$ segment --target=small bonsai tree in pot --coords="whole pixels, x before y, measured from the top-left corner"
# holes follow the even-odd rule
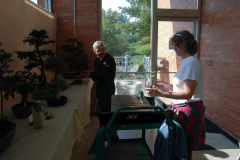
[[[46,60],[46,70],[49,71],[54,72],[54,79],[50,80],[46,87],[46,92],[50,94],[50,98],[49,96],[47,99],[48,106],[61,106],[67,103],[67,97],[63,96],[59,96],[59,94],[62,90],[63,91],[69,87],[69,86],[64,79],[58,79],[57,74],[58,76],[58,72],[65,69],[67,65],[67,64],[61,57],[51,56],[53,57],[48,57]]]
[[[12,76],[8,74],[14,73],[13,72],[13,70],[9,70],[9,66],[10,67],[8,63],[12,61],[11,56],[12,58],[12,54],[10,53],[5,52],[2,48],[0,51],[0,86],[1,104],[1,112],[0,131],[0,151],[7,147],[8,145],[11,141],[14,135],[15,135],[16,125],[14,122],[4,119],[4,115],[3,111],[4,109],[3,102],[3,98],[7,99],[7,101],[9,96],[15,97],[14,96],[14,92],[10,89],[12,89],[10,82],[11,82]],[[0,42],[0,46],[2,45]],[[3,97],[3,93],[4,91],[4,95]]]
[[[46,39],[50,39],[49,38],[46,31],[45,30],[41,30],[37,31],[38,30],[34,30],[29,33],[29,36],[24,39],[24,43],[29,43],[30,46],[34,44],[35,48],[33,51],[20,51],[14,52],[18,55],[17,57],[22,60],[25,59],[27,64],[24,68],[25,69],[29,71],[33,69],[33,68],[37,68],[40,70],[40,74],[38,78],[39,83],[40,81],[39,90],[37,91],[32,92],[33,98],[38,99],[44,99],[50,96],[45,92],[46,83],[47,85],[45,70],[45,64],[44,57],[49,56],[53,56],[54,54],[51,50],[47,50],[47,49],[44,50],[40,50],[40,47],[44,45],[47,45],[51,43],[56,43],[54,42],[56,41],[52,40],[47,41]]]
[[[37,129],[41,129],[43,126],[43,118],[45,115],[45,119],[48,120],[53,119],[55,116],[51,113],[47,112],[43,110],[43,103],[42,105],[39,101],[33,105],[32,108],[32,114],[34,127]]]
[[[22,97],[21,101],[20,103],[13,106],[12,105],[12,110],[15,115],[19,118],[25,118],[31,115],[31,107],[36,103],[28,101],[28,95],[35,90],[37,90],[37,87],[39,83],[38,80],[38,76],[35,72],[31,73],[33,72],[22,70],[24,71],[17,71],[13,76],[12,85],[15,89],[15,92],[20,94]]]
[[[85,50],[83,49],[84,45],[85,44],[77,40],[77,38],[72,38],[67,40],[66,39],[66,44],[63,44],[61,47],[68,56],[63,57],[66,62],[67,62],[68,66],[68,70],[65,71],[63,75],[65,77],[63,78],[68,78],[72,79],[82,71],[86,70],[90,68],[88,64],[88,57],[85,53]]]

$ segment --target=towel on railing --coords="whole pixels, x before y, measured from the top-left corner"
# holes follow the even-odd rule
[[[109,151],[111,144],[111,142],[107,132],[104,133],[104,129],[106,128],[102,127],[100,129],[99,127],[97,134],[93,143],[91,147],[88,152],[88,154],[93,154],[95,155],[95,159],[98,160],[105,159],[103,158],[108,158],[109,156]]]
[[[154,147],[154,151],[153,160],[173,160],[171,159],[187,160],[188,158],[188,154],[187,150],[185,133],[182,127],[178,122],[174,121],[172,122],[175,124],[176,128],[175,133],[172,128],[172,127],[167,125],[166,120],[162,123],[162,124],[160,128],[158,129],[158,133],[155,142]]]

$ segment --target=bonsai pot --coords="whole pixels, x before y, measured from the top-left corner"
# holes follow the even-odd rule
[[[26,108],[25,106],[24,108],[22,104],[17,104],[13,106],[12,105],[12,110],[15,115],[19,118],[24,118],[28,117],[32,114],[31,107],[36,103],[34,102],[27,102],[26,104]]]
[[[16,129],[16,124],[13,122],[8,120],[4,120],[2,125],[0,122],[0,152],[9,145],[12,140],[13,136],[14,137]]]
[[[51,97],[47,98],[47,102],[48,106],[57,107],[58,106],[62,106],[66,104],[67,102],[67,97],[63,96],[59,96],[61,97],[58,99],[55,97]]]

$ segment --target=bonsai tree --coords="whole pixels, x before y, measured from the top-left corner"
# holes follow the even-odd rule
[[[3,108],[3,100],[4,98],[8,100],[8,98],[10,95],[13,99],[14,97],[14,93],[11,89],[13,88],[9,88],[9,83],[11,79],[11,76],[7,74],[9,74],[13,73],[13,70],[9,70],[9,66],[10,67],[8,63],[14,60],[11,59],[12,55],[13,54],[5,52],[2,48],[0,51],[0,85],[1,103],[1,123],[2,125],[4,121]],[[3,97],[3,92],[5,92],[4,96]],[[0,43],[0,47],[2,44],[3,43]]]
[[[12,110],[16,116],[20,118],[24,118],[30,116],[31,114],[31,107],[36,103],[34,102],[29,102],[28,100],[28,96],[32,91],[36,90],[39,83],[38,80],[38,76],[35,72],[31,73],[33,72],[22,70],[24,71],[17,71],[13,76],[12,82],[11,83],[14,88],[15,92],[20,94],[22,97],[21,101],[20,103],[13,106],[12,109]]]
[[[75,38],[72,38],[65,41],[68,44],[64,44],[60,47],[64,50],[64,52],[68,54],[68,56],[64,57],[64,58],[68,65],[70,69],[70,71],[74,71],[75,72],[73,76],[70,76],[70,78],[74,78],[78,73],[79,75],[81,71],[86,70],[90,68],[88,64],[88,57],[84,52],[86,51],[82,48],[84,47],[84,43],[83,43],[79,41]],[[69,77],[65,76],[63,77],[67,78]]]
[[[2,48],[0,51],[0,89],[1,103],[1,107],[0,134],[0,141],[3,137],[5,141],[1,141],[0,146],[0,151],[7,147],[8,145],[11,141],[15,133],[16,128],[16,124],[14,122],[10,121],[4,119],[3,105],[3,101],[4,97],[7,101],[9,96],[14,97],[14,93],[12,90],[11,84],[10,84],[12,77],[12,75],[8,75],[14,72],[8,68],[10,67],[8,63],[14,60],[11,59],[12,55],[13,54],[5,52]],[[0,42],[0,46],[2,45]],[[4,96],[3,94],[4,92]]]
[[[54,72],[54,79],[51,80],[46,86],[46,92],[50,94],[52,96],[49,98],[47,98],[47,102],[49,106],[60,106],[66,104],[67,100],[67,97],[63,96],[59,96],[59,93],[64,90],[68,88],[69,86],[66,82],[66,81],[62,79],[58,79],[57,75],[60,70],[64,70],[66,68],[67,64],[61,57],[51,56],[53,57],[48,57],[46,60],[46,70],[49,71]]]
[[[45,64],[44,57],[47,56],[52,56],[55,54],[50,50],[46,50],[48,49],[42,50],[40,50],[40,47],[44,45],[47,45],[51,43],[56,43],[54,42],[56,41],[52,40],[47,41],[49,38],[46,31],[45,30],[41,30],[37,31],[38,30],[34,30],[29,33],[29,36],[24,39],[24,43],[29,43],[30,46],[35,46],[35,49],[32,51],[20,51],[14,52],[18,55],[17,57],[22,60],[25,59],[27,64],[24,68],[24,69],[29,70],[27,71],[34,69],[32,68],[36,68],[40,69],[40,73],[41,72],[38,78],[39,82],[40,82],[42,87],[45,88],[47,81],[46,83]]]

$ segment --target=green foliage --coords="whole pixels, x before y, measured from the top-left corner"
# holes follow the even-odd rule
[[[81,71],[86,70],[90,68],[88,64],[88,61],[79,59],[73,59],[69,65],[72,71],[76,71],[78,75]]]
[[[28,94],[35,90],[37,90],[39,82],[38,81],[38,76],[34,71],[33,73],[29,71],[17,71],[13,76],[11,83],[11,87],[13,87],[13,90],[17,93],[19,93],[22,97],[21,104],[22,104],[26,103],[28,98]]]
[[[136,55],[150,55],[149,49],[150,47],[150,38],[151,18],[151,1],[149,0],[128,0],[126,1],[130,3],[130,7],[124,7],[120,9],[122,9],[122,13],[126,14],[130,16],[130,18],[135,18],[136,20],[130,24],[128,23],[123,24],[121,27],[129,33],[129,40],[131,40],[130,51],[134,53]],[[146,47],[140,47],[144,45],[146,45]]]
[[[10,87],[9,89],[9,85],[11,85],[11,82],[10,84],[12,77],[12,76],[8,74],[14,73],[12,72],[14,71],[9,69],[10,65],[9,67],[9,62],[14,61],[11,59],[12,55],[13,54],[5,52],[2,48],[0,51],[0,90],[2,95],[2,92],[5,92],[4,98],[8,100],[8,96],[12,96],[13,98],[14,93],[12,93]],[[1,42],[0,45],[1,47]]]
[[[102,22],[103,26],[102,33],[103,41],[107,44],[109,52],[116,56],[121,56],[126,53],[132,56],[137,55],[141,56],[144,55],[150,55],[151,51],[150,42],[151,18],[151,0],[126,0],[130,3],[130,7],[118,7],[121,9],[121,13],[117,13],[116,11],[113,11],[110,9],[106,11],[104,9],[102,15]],[[133,18],[136,20],[131,22],[129,18]]]
[[[11,84],[12,75],[8,75],[14,72],[12,71],[14,70],[10,70],[9,67],[9,62],[14,61],[11,59],[12,55],[13,54],[5,52],[2,48],[0,51],[0,85],[1,103],[1,123],[3,123],[3,98],[8,99],[9,96],[14,97],[14,92],[12,91]],[[3,92],[5,92],[4,97],[3,96]],[[2,44],[3,43],[0,43],[0,47]]]
[[[55,56],[51,56],[47,58],[45,62],[45,67],[46,71],[49,71],[54,72],[55,76],[55,79],[57,79],[58,72],[65,69],[67,67],[67,63],[66,62],[63,58]]]
[[[54,79],[52,80],[47,84],[46,88],[46,92],[50,94],[54,97],[56,97],[57,94],[62,91],[66,90],[69,86],[66,82],[65,80],[61,79]]]
[[[148,84],[146,88],[155,88],[155,85],[153,85],[153,86]]]
[[[125,79],[132,78],[132,76],[128,74],[121,74],[117,73],[116,75],[116,79]]]
[[[129,20],[126,16],[126,15],[118,13],[117,11],[112,11],[111,9],[105,10],[103,8],[102,13],[102,39],[106,45],[107,47],[107,52],[114,56],[120,56],[124,54],[128,49],[129,51],[128,44],[125,33],[121,31],[120,27],[122,23],[126,23],[130,21]]]
[[[30,46],[34,44],[35,48],[33,51],[20,51],[14,52],[18,55],[17,57],[21,60],[25,59],[27,64],[27,65],[23,68],[27,70],[31,70],[34,68],[39,68],[41,72],[41,73],[39,76],[39,82],[41,82],[43,86],[46,84],[45,65],[45,63],[43,57],[48,56],[52,56],[55,54],[50,50],[46,50],[48,49],[43,50],[39,50],[39,47],[43,45],[47,45],[51,43],[56,43],[54,42],[56,41],[52,40],[47,41],[46,39],[50,39],[49,38],[46,31],[45,30],[41,30],[37,31],[38,30],[34,30],[29,33],[29,36],[24,39],[24,43],[29,43]]]
[[[37,50],[38,48],[39,47],[43,45],[46,45],[50,43],[55,43],[55,41],[53,40],[47,41],[44,39],[49,39],[49,38],[46,31],[44,30],[39,30],[39,31],[32,29],[34,30],[30,32],[28,37],[25,37],[27,38],[23,40],[25,44],[26,42],[29,43],[30,47],[32,45],[34,45]]]
[[[51,113],[44,111],[43,110],[40,103],[35,103],[33,106],[33,107],[36,111],[37,112],[43,112],[46,120],[49,120],[54,118],[55,116]]]
[[[144,60],[142,59],[137,58],[133,58],[129,61],[131,66],[131,67],[135,67],[133,66],[136,65],[136,64],[140,66],[144,66]],[[135,62],[135,63],[134,64],[134,62]]]
[[[83,49],[84,45],[84,43],[77,40],[79,39],[75,38],[72,38],[67,40],[66,39],[66,44],[64,44],[60,47],[64,50],[64,52],[68,54],[70,56],[65,56],[64,59],[66,61],[70,68],[70,70],[75,71],[78,73],[84,70],[86,70],[90,68],[88,64],[88,57],[85,53],[85,50]]]
[[[137,79],[145,79],[145,75],[138,75],[137,73],[134,77]]]
[[[157,79],[157,72],[155,71],[151,71],[151,77],[153,80]]]
[[[7,75],[4,77],[5,78],[1,80],[1,92],[4,92],[4,96],[2,97],[7,100],[8,100],[8,99],[10,95],[13,99],[14,98],[15,88],[12,84],[13,78],[13,76],[11,75]]]

